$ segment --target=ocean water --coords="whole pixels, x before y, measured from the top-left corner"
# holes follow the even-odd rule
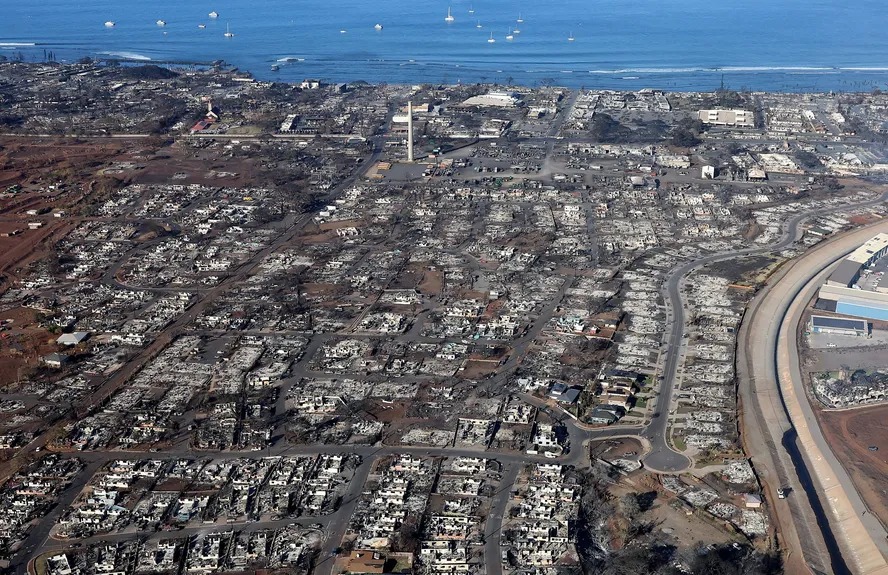
[[[877,0],[425,0],[411,2],[335,0],[0,0],[0,55],[41,61],[48,50],[59,60],[75,60],[84,56],[111,57],[158,63],[206,63],[221,59],[266,80],[298,81],[309,77],[327,80],[402,83],[504,82],[627,89],[711,90],[723,83],[735,89],[795,91],[888,89],[888,2]],[[455,21],[444,22],[449,6]],[[215,20],[207,16],[212,10],[220,14]],[[113,28],[103,26],[108,20],[116,22]],[[236,35],[226,39],[226,28]]]

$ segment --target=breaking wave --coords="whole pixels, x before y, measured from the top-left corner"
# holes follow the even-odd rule
[[[127,60],[142,61],[151,61],[152,58],[144,55],[133,52],[123,51],[108,51],[106,52],[101,52],[101,54],[115,57]]]

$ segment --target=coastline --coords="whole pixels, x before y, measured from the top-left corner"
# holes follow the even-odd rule
[[[507,61],[448,62],[438,59],[409,59],[322,57],[271,54],[258,58],[254,56],[246,58],[233,54],[194,58],[156,54],[147,50],[116,48],[75,49],[50,43],[0,40],[0,55],[13,62],[20,57],[27,63],[42,63],[45,52],[52,52],[60,64],[72,64],[85,57],[97,61],[130,65],[147,64],[188,68],[209,66],[221,61],[253,75],[257,80],[290,83],[313,77],[329,83],[367,82],[409,85],[419,83],[462,84],[490,83],[534,87],[550,85],[574,89],[583,88],[628,91],[651,89],[673,92],[710,92],[722,86],[741,91],[784,93],[868,92],[877,89],[888,89],[888,66],[850,65],[846,66],[798,65],[753,66],[749,65],[699,66],[663,66],[649,65],[602,67],[551,64],[530,65]]]

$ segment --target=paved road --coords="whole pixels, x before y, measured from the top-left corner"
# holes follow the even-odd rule
[[[784,547],[797,554],[790,561],[802,560],[818,571],[847,572],[842,551],[836,541],[830,515],[824,508],[821,489],[816,488],[822,474],[810,472],[811,458],[802,454],[793,423],[789,419],[777,381],[778,336],[789,306],[801,289],[812,277],[874,234],[875,230],[871,227],[839,236],[819,245],[791,264],[784,267],[751,303],[741,329],[738,348],[738,375],[745,434],[744,441],[776,512]],[[783,501],[774,496],[779,486],[789,487],[790,496]],[[792,337],[783,337],[784,350],[790,340],[795,347],[795,329],[791,328]],[[792,359],[786,358],[798,370],[797,350],[793,350]],[[810,283],[810,296],[819,285],[820,276]],[[809,297],[802,297],[797,300],[803,308]],[[828,472],[823,477],[833,477],[835,472]],[[884,544],[884,532],[877,540]],[[802,390],[797,397],[805,398]],[[766,449],[751,449],[763,445]],[[806,400],[803,404],[810,411]]]
[[[58,506],[34,526],[21,552],[15,556],[11,564],[16,573],[23,574],[28,561],[40,549],[52,549],[68,546],[47,538],[61,513],[70,506],[96,471],[108,462],[118,459],[223,459],[242,458],[255,459],[273,456],[294,456],[327,453],[357,454],[362,460],[351,481],[340,508],[333,514],[324,518],[303,518],[282,522],[313,523],[328,523],[332,528],[328,531],[319,565],[321,575],[333,568],[332,551],[339,546],[362,491],[373,462],[382,457],[400,453],[409,453],[425,457],[485,457],[495,459],[504,465],[503,479],[500,484],[502,490],[497,497],[506,497],[521,467],[534,462],[582,466],[587,463],[585,450],[581,448],[582,441],[637,435],[639,428],[612,428],[590,431],[576,428],[568,417],[564,419],[573,440],[578,442],[564,456],[554,459],[514,452],[483,451],[478,449],[442,448],[372,445],[306,445],[294,446],[282,442],[261,451],[225,452],[195,450],[190,448],[178,448],[161,452],[137,451],[107,451],[73,452],[67,455],[83,460],[88,466],[60,496]],[[282,521],[260,521],[249,524],[251,529],[281,527]],[[152,533],[99,536],[93,540],[113,540]],[[489,519],[485,531],[498,534],[501,527],[497,520]],[[495,499],[492,503],[492,509],[506,502]],[[499,557],[499,542],[496,534],[497,562]],[[488,549],[493,549],[488,540]]]
[[[877,199],[853,205],[836,206],[800,213],[787,220],[781,239],[774,244],[763,247],[756,247],[710,254],[676,267],[668,275],[662,291],[667,308],[667,326],[671,325],[666,341],[665,360],[655,412],[659,413],[644,430],[642,434],[651,444],[652,449],[644,459],[645,466],[649,469],[662,472],[678,472],[687,470],[691,465],[690,459],[671,448],[668,441],[669,417],[682,357],[687,343],[684,335],[686,328],[685,302],[681,288],[686,276],[694,270],[711,263],[747,256],[778,252],[790,246],[801,237],[800,223],[812,217],[827,213],[880,204],[888,197],[887,193]]]
[[[650,442],[651,448],[644,461],[647,467],[655,471],[676,472],[687,469],[691,463],[688,458],[670,448],[667,439],[669,427],[669,409],[675,389],[682,347],[675,342],[681,342],[685,327],[684,302],[680,287],[687,274],[701,266],[717,261],[784,249],[798,237],[798,223],[817,213],[847,209],[849,205],[796,215],[788,221],[783,238],[773,246],[710,254],[675,268],[668,277],[663,289],[671,325],[666,351],[664,375],[661,383],[657,411],[661,412],[646,427],[616,428],[589,431],[566,417],[562,418],[569,431],[571,448],[566,454],[555,460],[515,453],[495,452],[481,452],[474,450],[365,446],[356,448],[352,446],[291,446],[283,444],[258,452],[220,454],[179,448],[163,453],[129,452],[125,453],[109,452],[77,454],[90,463],[90,470],[113,458],[230,457],[262,457],[270,455],[292,455],[339,451],[359,454],[364,458],[332,523],[336,527],[329,533],[319,568],[325,573],[334,568],[330,553],[339,544],[356,505],[373,461],[376,457],[399,452],[410,452],[418,455],[453,456],[463,455],[492,457],[503,463],[508,470],[502,484],[503,490],[493,499],[493,509],[505,508],[510,486],[506,481],[507,476],[516,475],[521,466],[529,462],[542,461],[579,465],[585,464],[584,441],[625,436],[639,436]],[[504,386],[526,351],[548,322],[573,280],[569,276],[564,281],[558,293],[543,309],[525,335],[514,344],[512,353],[498,376],[486,382],[491,390]],[[500,518],[493,513],[486,526],[485,560],[492,575],[499,575],[499,546]],[[38,523],[25,544],[31,551],[43,544],[59,513],[67,505],[60,505],[57,511]],[[306,220],[301,219],[272,246],[243,265],[233,277],[249,273],[268,251],[288,242]],[[219,291],[213,290],[181,320],[163,334],[172,337],[175,330],[185,325]],[[85,472],[73,487],[62,495],[62,504],[73,501],[91,474]],[[125,379],[122,371],[111,385],[107,385],[94,398],[103,397]],[[375,138],[373,152],[364,166],[372,165],[381,151],[380,138]],[[354,181],[354,175],[324,198],[329,202],[343,189]],[[571,99],[549,135],[555,135],[573,103]],[[17,559],[19,568],[30,553],[24,551]],[[129,373],[142,362],[133,362],[129,366]],[[550,153],[554,144],[550,136],[547,140]],[[263,523],[255,523],[252,528],[261,528]],[[320,340],[311,342],[316,346]]]
[[[787,447],[793,445],[790,433],[792,427],[783,408],[779,390],[775,384],[774,362],[760,357],[761,350],[774,349],[775,342],[764,341],[761,336],[765,328],[759,324],[769,321],[770,311],[761,312],[761,305],[770,289],[770,285],[765,287],[749,305],[740,328],[736,361],[740,414],[743,420],[741,440],[767,495],[776,520],[780,547],[788,552],[785,557],[787,572],[801,572],[808,567],[818,573],[842,573],[841,564],[838,569],[833,567],[833,556],[838,556],[838,549],[829,537],[825,537],[811,503],[808,499],[802,480]],[[776,498],[776,489],[781,486],[789,488],[791,496],[783,500]]]
[[[359,502],[365,484],[375,461],[371,456],[362,459],[361,465],[357,468],[346,493],[343,498],[342,503],[330,522],[326,534],[325,543],[321,554],[315,567],[314,575],[324,575],[333,574],[336,561],[336,553],[346,532],[351,518]]]
[[[768,297],[780,302],[768,331],[772,337],[776,329],[776,371],[782,397],[807,463],[808,470],[818,488],[818,492],[834,536],[837,540],[844,559],[854,573],[888,575],[888,546],[885,529],[872,514],[866,514],[867,509],[848,474],[837,459],[822,433],[807,397],[798,354],[798,328],[808,303],[836,265],[829,265],[839,260],[877,232],[888,232],[888,221],[877,226],[853,232],[830,242],[828,249],[802,258],[783,279],[779,289],[774,289]]]
[[[491,503],[491,514],[485,525],[485,554],[490,574],[501,570],[499,541],[504,511],[513,482],[523,466],[535,462],[582,466],[587,465],[586,450],[582,448],[583,441],[636,436],[640,431],[640,427],[614,427],[591,431],[578,427],[572,419],[550,408],[537,398],[533,398],[533,403],[567,425],[571,449],[557,459],[512,452],[484,451],[473,449],[369,445],[292,445],[282,442],[260,451],[226,452],[196,450],[184,445],[161,452],[139,451],[102,451],[72,452],[64,455],[81,459],[88,466],[60,496],[57,505],[33,527],[21,550],[13,559],[11,567],[19,574],[26,574],[28,562],[39,552],[70,547],[71,541],[60,541],[49,538],[50,533],[64,510],[70,507],[97,470],[112,460],[123,459],[227,459],[240,458],[255,459],[274,456],[293,456],[338,453],[359,455],[363,460],[354,473],[340,507],[334,514],[324,517],[314,517],[236,524],[197,526],[177,532],[175,536],[186,536],[198,533],[234,529],[247,531],[278,528],[293,522],[303,525],[319,523],[328,528],[318,566],[322,575],[331,573],[336,561],[332,554],[340,544],[359,499],[374,461],[382,457],[405,452],[424,457],[486,457],[496,459],[504,466],[500,489]],[[170,536],[166,533],[145,532],[135,533],[102,535],[84,539],[81,543],[110,542],[141,536],[150,537]]]
[[[499,484],[499,489],[492,499],[490,505],[490,511],[485,521],[484,540],[484,558],[486,575],[502,575],[502,569],[501,550],[505,548],[501,546],[502,533],[506,519],[505,512],[511,491],[521,469],[522,465],[518,463],[511,463],[504,466],[501,480]]]
[[[72,483],[59,497],[57,503],[48,514],[39,520],[37,524],[32,528],[19,551],[11,560],[10,567],[19,575],[26,574],[28,562],[44,545],[51,531],[64,511],[68,509],[93,475],[101,466],[102,462],[96,461],[87,464],[84,470],[76,477]]]

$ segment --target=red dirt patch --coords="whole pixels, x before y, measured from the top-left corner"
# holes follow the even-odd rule
[[[465,363],[463,369],[459,372],[459,376],[466,379],[474,380],[482,378],[495,373],[499,367],[499,361],[483,360],[470,360]]]
[[[640,441],[633,438],[619,438],[593,442],[589,443],[590,452],[593,457],[609,460],[617,459],[627,457],[631,458],[630,453],[642,454],[644,450]]]
[[[318,226],[321,231],[333,231],[344,228],[353,227],[362,227],[364,224],[363,220],[357,219],[352,219],[348,220],[340,220],[322,223]]]
[[[0,321],[13,320],[4,324],[4,331],[0,333],[0,386],[6,387],[27,376],[30,371],[39,365],[40,357],[58,349],[54,341],[57,336],[40,327],[36,322],[36,311],[22,307],[0,312]]]
[[[845,411],[819,411],[817,415],[827,441],[831,446],[843,446],[833,451],[848,472],[858,491],[871,511],[876,514],[883,523],[888,522],[888,497],[885,480],[888,474],[888,404]],[[870,445],[879,449],[875,451],[869,450]]]
[[[427,269],[421,281],[418,286],[419,291],[423,294],[429,296],[437,296],[441,294],[443,283],[443,272],[436,270]]]
[[[873,214],[868,213],[866,214],[856,215],[849,217],[849,223],[855,226],[864,226],[874,222],[881,218]]]

